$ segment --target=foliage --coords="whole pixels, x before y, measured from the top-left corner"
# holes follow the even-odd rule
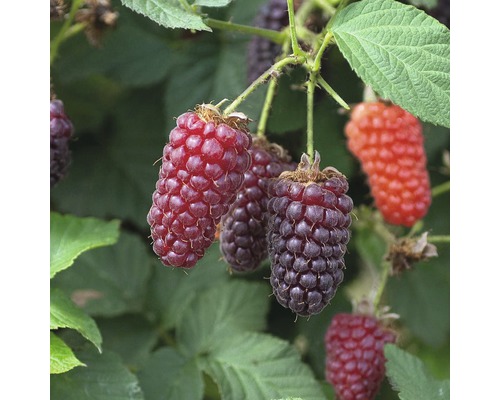
[[[401,335],[397,346],[386,346],[388,380],[384,384],[378,398],[390,399],[449,398],[449,202],[449,166],[443,161],[449,149],[449,30],[426,13],[436,2],[414,1],[409,5],[395,0],[323,1],[305,0],[295,14],[296,32],[286,28],[283,32],[251,30],[252,21],[265,0],[124,0],[111,2],[118,15],[115,28],[105,30],[99,47],[93,46],[82,32],[86,27],[71,20],[71,6],[66,20],[51,22],[51,86],[74,124],[76,140],[71,142],[72,160],[68,176],[51,190],[51,324],[50,328],[51,390],[52,399],[286,399],[332,399],[333,390],[325,381],[323,336],[334,314],[351,310],[350,303],[380,291],[379,306],[387,305],[401,317],[393,326]],[[194,268],[186,271],[162,266],[152,251],[146,218],[158,173],[158,160],[176,117],[202,103],[218,103],[226,99],[224,105],[245,113],[251,119],[250,128],[255,133],[264,117],[267,138],[287,148],[296,161],[313,147],[321,152],[322,166],[333,165],[347,176],[355,208],[344,279],[331,304],[321,313],[306,319],[298,318],[276,302],[269,284],[269,263],[249,275],[229,274],[216,242]],[[379,96],[409,110],[423,121],[428,168],[435,193],[428,215],[411,230],[385,224],[373,204],[359,163],[347,150],[343,128],[348,119],[348,107],[363,100],[367,85]],[[426,232],[435,239],[439,257],[413,264],[413,269],[391,277],[385,255],[393,240]],[[262,35],[284,46],[286,56],[277,61],[272,78],[265,76],[246,94],[246,48],[252,35]],[[324,23],[319,32],[305,31],[305,23],[313,12]],[[265,101],[270,79],[278,79],[272,103]],[[75,10],[85,1],[73,0]]]

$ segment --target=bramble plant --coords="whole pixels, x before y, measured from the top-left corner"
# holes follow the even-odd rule
[[[51,170],[50,363],[52,399],[106,400],[289,399],[450,399],[449,204],[450,48],[449,3],[436,0],[121,0],[51,0]]]

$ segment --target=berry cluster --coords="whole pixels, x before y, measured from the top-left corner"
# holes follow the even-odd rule
[[[319,171],[319,156],[317,152],[314,162],[311,166],[308,156],[304,154],[299,165],[295,171],[282,173],[269,187],[270,199],[268,203],[269,218],[268,231],[269,254],[271,261],[271,284],[275,295],[279,303],[301,316],[307,316],[319,313],[331,300],[343,278],[344,263],[343,259],[350,236],[349,229],[353,204],[351,198],[347,195],[348,185],[346,178],[332,166]]]
[[[56,99],[50,101],[50,186],[54,187],[60,180],[64,178],[67,173],[71,158],[71,154],[69,148],[69,143],[73,134],[73,124],[65,113],[63,101]]]
[[[325,374],[326,380],[332,384],[335,390],[337,400],[373,400],[376,395],[385,376],[385,359],[383,351],[385,343],[393,343],[397,340],[394,332],[383,327],[375,317],[369,315],[340,313],[334,316],[324,338],[327,356]]]
[[[424,139],[421,124],[417,118],[397,105],[387,105],[381,102],[367,102],[356,105],[350,114],[350,119],[345,128],[349,149],[360,161],[362,167],[368,178],[368,182],[376,205],[387,222],[396,225],[413,226],[415,222],[425,216],[431,203],[431,195],[429,174],[426,168],[426,156],[423,144]]]
[[[246,172],[243,185],[229,211],[221,220],[220,249],[226,262],[230,265],[232,270],[240,272],[249,272],[258,268],[267,255],[267,240],[266,236],[268,215],[267,211],[268,195],[268,185],[271,178],[278,177],[283,171],[295,169],[296,165],[282,147],[268,141],[263,137],[253,137],[252,144],[249,151],[252,158],[250,169]]]
[[[224,117],[215,107],[208,105],[201,105],[193,112],[187,112],[177,118],[177,126],[170,132],[169,141],[164,148],[159,177],[152,197],[153,203],[146,219],[150,225],[154,251],[165,265],[187,268],[193,267],[214,240],[217,226],[222,216],[226,214],[244,180],[244,174],[250,166],[251,158],[248,150],[251,144],[251,137],[246,129],[247,121],[245,116],[238,113]]]
[[[280,55],[281,51],[281,46],[265,38],[254,36],[249,43],[247,51],[247,78],[249,83],[253,82],[273,64],[276,57]],[[279,31],[289,24],[286,0],[268,0],[259,10],[253,23],[257,27]]]

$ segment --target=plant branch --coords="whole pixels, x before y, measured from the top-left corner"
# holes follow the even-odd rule
[[[350,109],[349,105],[345,102],[323,78],[319,75],[317,78],[317,80],[320,86],[336,101],[346,110],[350,110]]]
[[[294,4],[294,0],[287,0],[288,11],[289,17],[289,28],[290,36],[292,51],[295,56],[303,56],[304,52],[300,48],[299,44],[298,44],[296,28],[295,21]]]
[[[226,115],[234,111],[253,91],[257,89],[257,87],[266,82],[270,75],[276,72],[280,72],[285,66],[292,64],[299,64],[304,62],[304,57],[289,56],[279,61],[274,64],[262,74],[244,90],[232,103],[227,106],[223,112]]]
[[[254,35],[269,39],[273,42],[281,45],[285,42],[286,36],[285,32],[281,32],[273,30],[261,28],[245,25],[233,23],[228,21],[225,21],[209,18],[204,19],[204,23],[210,27],[216,29],[239,32],[240,33]]]
[[[257,137],[265,137],[265,131],[270,110],[275,93],[277,85],[277,78],[272,77],[270,81],[267,91],[266,96],[259,121],[257,129]]]
[[[433,198],[438,196],[449,191],[450,191],[450,181],[447,181],[433,188],[432,189],[431,193]]]
[[[450,236],[448,235],[437,235],[433,236],[429,236],[427,237],[427,241],[431,243],[450,243]]]
[[[382,262],[382,273],[380,277],[377,291],[375,295],[373,303],[374,309],[377,309],[379,305],[383,295],[392,267],[390,262],[385,260],[383,261]]]
[[[62,42],[73,34],[67,34],[67,32],[70,28],[73,22],[75,16],[83,1],[84,0],[74,0],[71,7],[70,12],[67,14],[66,19],[63,25],[54,39],[50,42],[50,64],[51,66],[56,57],[58,53],[59,48]]]
[[[314,130],[313,126],[314,118],[314,94],[316,83],[316,74],[310,73],[309,79],[307,83],[307,153],[310,159],[311,163],[314,161]]]

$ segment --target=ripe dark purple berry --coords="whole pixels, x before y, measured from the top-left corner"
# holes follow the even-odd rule
[[[249,84],[255,80],[273,64],[276,57],[280,55],[281,51],[281,46],[265,38],[254,36],[249,43],[247,51],[247,77]],[[270,0],[259,9],[253,24],[257,27],[279,31],[289,25],[289,21],[287,9],[287,0]]]
[[[264,137],[253,137],[252,145],[249,151],[252,158],[251,168],[245,173],[244,184],[238,193],[235,201],[221,220],[220,249],[226,262],[230,265],[232,270],[240,272],[248,272],[256,270],[267,256],[267,240],[266,236],[268,215],[267,208],[269,179],[277,177],[284,171],[294,169],[297,165],[292,162],[287,152],[281,146],[268,142]]]
[[[316,151],[314,162],[311,166],[308,156],[304,154],[296,170],[292,172],[284,172],[269,185],[270,199],[268,203],[269,218],[268,229],[268,242],[271,265],[271,283],[277,302],[301,316],[309,316],[321,312],[330,302],[343,279],[344,260],[343,259],[350,236],[349,227],[351,223],[352,199],[347,195],[348,185],[346,178],[332,166],[319,171],[320,156]]]
[[[69,143],[73,134],[73,125],[65,112],[63,102],[58,99],[50,100],[50,186],[53,187],[62,179],[66,176],[71,159],[71,154],[69,148]]]
[[[251,144],[251,137],[247,131],[247,119],[242,113],[234,113],[224,117],[217,108],[209,105],[201,105],[193,112],[186,112],[177,118],[177,126],[170,132],[169,141],[164,148],[159,177],[152,198],[153,202],[147,217],[151,230],[154,251],[165,265],[186,268],[192,268],[215,239],[216,227],[222,216],[227,212],[244,180],[244,173],[248,170],[251,160],[248,150]]]

